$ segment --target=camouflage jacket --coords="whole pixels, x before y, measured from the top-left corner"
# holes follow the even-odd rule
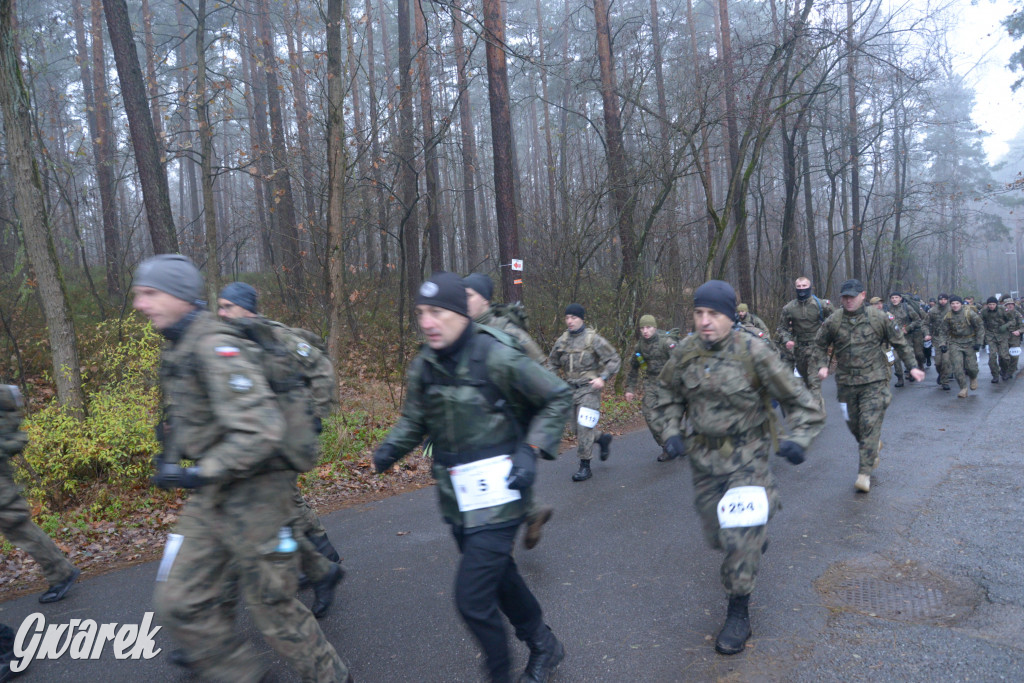
[[[951,310],[948,303],[943,307],[936,303],[936,305],[931,307],[927,313],[927,317],[929,332],[927,333],[934,337],[938,337],[938,332],[942,322],[943,317]]]
[[[778,337],[783,345],[791,341],[801,344],[809,344],[813,342],[817,333],[823,322],[833,314],[835,310],[830,302],[812,295],[807,300],[793,299],[784,306],[781,313],[778,331]]]
[[[678,343],[663,330],[657,330],[650,339],[646,339],[641,336],[637,343],[634,353],[630,360],[630,366],[627,377],[626,386],[626,392],[635,392],[642,365],[646,375],[646,381],[655,381],[669,358],[672,351]]]
[[[806,448],[824,426],[824,416],[816,400],[770,347],[745,331],[733,329],[724,339],[709,345],[694,334],[679,342],[659,377],[658,400],[655,410],[654,425],[664,440],[682,434],[685,417],[696,437],[717,439],[757,432],[756,438],[767,438],[767,426],[774,417],[771,399],[776,400],[785,408],[787,433],[786,438]],[[718,475],[734,472],[753,458],[749,449],[731,451],[709,448],[692,450],[691,457],[696,468]]]
[[[450,467],[513,452],[522,441],[534,446],[542,456],[552,459],[557,455],[563,429],[571,410],[572,391],[564,382],[512,346],[508,337],[492,328],[474,325],[467,342],[458,352],[453,371],[447,370],[437,352],[424,345],[409,367],[407,379],[407,393],[401,418],[384,442],[394,446],[398,455],[405,455],[429,436],[434,459],[433,472],[437,480],[442,514],[449,523],[467,528],[507,523],[520,519],[525,514],[522,500],[496,507],[460,512],[448,471]],[[487,377],[497,395],[497,401],[474,381],[471,364],[474,353],[481,354]]]
[[[0,384],[0,464],[23,450],[27,442],[27,436],[20,428],[23,417],[23,406],[20,392],[16,386]]]
[[[1009,327],[1012,322],[1012,316],[1002,307],[997,305],[995,310],[989,310],[987,305],[981,309],[980,316],[983,322],[985,329],[985,339],[986,343],[1001,341],[1007,341]]]
[[[544,365],[548,359],[540,347],[525,330],[507,317],[496,315],[492,308],[484,313],[473,320],[477,323],[497,329],[514,338],[519,344],[524,353],[533,360]]]
[[[939,346],[950,346],[969,347],[975,345],[980,345],[984,343],[985,331],[984,323],[978,314],[968,307],[962,307],[959,312],[954,312],[951,308],[943,317],[936,335]]]
[[[239,336],[237,331],[207,311],[199,311],[175,343],[169,342],[163,351],[160,373],[164,399],[165,459],[174,462],[184,457],[196,461],[202,477],[214,484],[226,483],[272,469],[289,469],[277,453],[278,445],[284,437],[284,420],[277,407],[275,398],[255,359],[259,352],[251,342]]]
[[[337,379],[335,375],[333,364],[327,354],[315,345],[309,342],[302,333],[279,322],[263,319],[273,328],[276,340],[296,358],[302,366],[312,395],[314,412],[321,420],[329,416],[338,405]]]
[[[1011,334],[1015,331],[1021,331],[1024,335],[1024,318],[1016,308],[1013,311],[1005,310],[1010,319],[1007,329],[1008,342],[1010,346],[1021,346],[1022,336]]]
[[[872,306],[863,306],[851,314],[841,309],[828,318],[816,336],[813,360],[808,372],[816,372],[829,365],[828,350],[830,346],[837,361],[836,382],[841,385],[857,385],[889,380],[889,364],[886,352],[889,345],[898,354],[908,370],[918,368],[913,348],[907,341],[893,316]]]
[[[770,331],[767,325],[761,318],[752,312],[748,311],[746,317],[737,320],[740,324],[746,327],[752,327],[762,331],[767,335],[770,335]]]
[[[927,321],[923,319],[920,313],[910,305],[903,301],[899,305],[894,307],[890,304],[886,305],[885,311],[889,313],[900,327],[905,335],[911,335],[923,330],[924,335],[930,335],[927,325]]]
[[[621,359],[612,345],[592,328],[585,326],[578,333],[573,334],[566,330],[556,341],[549,355],[548,366],[555,371],[560,371],[570,386],[577,388],[585,385],[595,378],[602,377],[607,383],[621,368]]]

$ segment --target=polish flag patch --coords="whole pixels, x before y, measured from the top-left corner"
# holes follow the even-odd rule
[[[233,357],[238,356],[240,352],[239,348],[232,346],[220,346],[215,348],[215,352],[218,356],[225,357]]]

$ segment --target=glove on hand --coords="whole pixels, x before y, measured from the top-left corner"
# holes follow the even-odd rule
[[[525,443],[520,445],[512,456],[512,468],[506,479],[507,487],[512,490],[526,490],[532,486],[536,477],[536,468],[537,450]]]
[[[382,473],[388,470],[399,458],[396,453],[396,449],[393,444],[385,443],[378,447],[373,456],[374,467],[377,473]]]
[[[177,464],[161,463],[156,475],[152,479],[152,483],[160,488],[165,489],[179,488],[190,489],[198,488],[206,483],[199,473],[199,466],[184,468]]]
[[[941,345],[939,348],[939,349],[941,353],[945,353],[948,351],[948,347],[945,345]]]
[[[805,461],[805,449],[794,442],[786,440],[780,443],[779,449],[776,455],[786,458],[792,465],[798,465]]]
[[[682,437],[677,434],[666,440],[663,447],[668,454],[674,458],[685,456],[686,452],[685,443]]]
[[[981,344],[975,344],[974,346],[974,350],[977,351],[981,351]]]

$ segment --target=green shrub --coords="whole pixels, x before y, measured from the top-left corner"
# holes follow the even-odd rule
[[[26,419],[23,427],[29,435],[29,443],[24,453],[29,470],[20,474],[31,498],[45,501],[57,509],[77,500],[76,493],[84,486],[96,481],[118,488],[143,483],[149,474],[152,456],[160,449],[152,430],[160,403],[156,380],[160,354],[159,338],[149,325],[128,318],[118,327],[116,321],[102,323],[93,331],[97,337],[119,336],[107,345],[97,345],[95,354],[88,360],[85,387],[87,417],[78,421],[53,400]]]

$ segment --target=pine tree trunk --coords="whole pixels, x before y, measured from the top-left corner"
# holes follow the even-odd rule
[[[178,244],[170,202],[168,183],[156,138],[144,82],[128,14],[126,0],[102,0],[106,20],[134,150],[148,223],[154,249],[157,253],[172,253],[178,251]]]
[[[200,142],[200,158],[205,244],[205,253],[207,265],[206,279],[210,302],[216,301],[216,295],[220,288],[220,260],[218,252],[217,227],[214,199],[212,163],[214,152],[209,110],[209,97],[207,87],[205,32],[206,20],[206,0],[198,0],[197,11],[197,25],[195,33],[195,46],[197,58],[196,81],[196,111]]]
[[[413,8],[414,12],[417,49],[417,65],[419,74],[420,114],[423,131],[426,186],[427,233],[429,237],[431,270],[435,272],[444,270],[439,214],[439,191],[438,166],[436,154],[436,143],[433,125],[433,114],[430,65],[425,22],[420,3],[415,1]]]
[[[400,167],[398,177],[399,197],[403,214],[400,226],[400,232],[404,249],[403,262],[406,281],[405,290],[408,296],[407,306],[411,306],[421,279],[418,223],[417,216],[417,175],[415,167],[413,110],[411,41],[409,0],[397,0],[398,20],[399,113],[399,134],[397,146]]]
[[[84,416],[85,408],[75,328],[68,306],[67,295],[56,257],[37,164],[33,155],[32,126],[29,97],[23,79],[16,35],[13,26],[13,0],[0,0],[0,99],[7,156],[14,184],[14,203],[19,218],[27,256],[34,275],[45,319],[51,351],[54,379],[60,404],[76,417]]]
[[[473,271],[479,267],[483,260],[481,247],[480,230],[477,217],[475,175],[477,159],[470,95],[467,74],[467,66],[468,56],[464,45],[463,24],[464,19],[459,0],[452,0],[451,6],[459,104],[461,144],[464,220],[466,243],[467,270]]]

